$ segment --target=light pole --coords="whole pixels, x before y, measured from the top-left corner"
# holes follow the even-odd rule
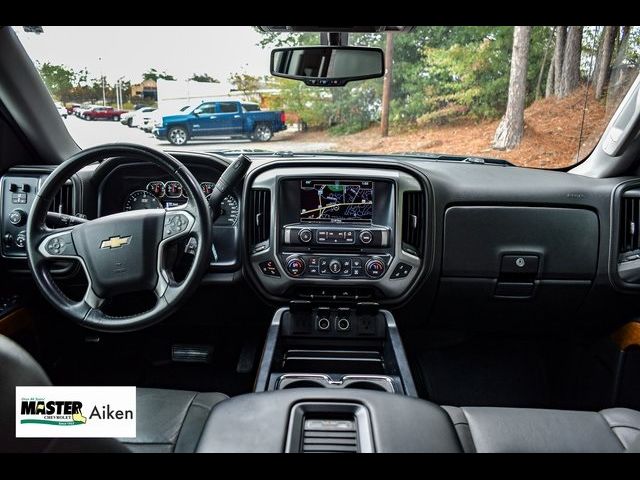
[[[102,56],[98,58],[100,65],[101,76],[102,90],[102,100],[103,106],[106,106],[106,102],[105,85],[105,78],[103,73],[102,64]]]

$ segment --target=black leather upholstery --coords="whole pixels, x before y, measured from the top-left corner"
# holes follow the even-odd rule
[[[51,382],[44,371],[31,355],[7,337],[0,335],[0,453],[13,452],[193,452],[212,408],[227,396],[217,393],[203,393],[158,389],[137,388],[137,437],[133,439],[53,439],[32,439],[15,437],[15,386],[49,386]]]
[[[125,438],[119,440],[134,452],[194,452],[206,421],[211,411],[216,404],[226,399],[226,395],[218,393],[201,393],[185,391],[158,389],[137,389],[137,435],[135,439]]]
[[[530,452],[567,452],[574,453],[636,451],[640,445],[640,412],[623,408],[616,408],[595,412],[529,409],[518,408],[466,407],[443,407],[452,419],[461,443],[465,452],[525,453]]]

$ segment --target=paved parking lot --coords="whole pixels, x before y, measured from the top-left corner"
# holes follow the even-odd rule
[[[333,149],[334,144],[329,142],[301,142],[294,139],[296,133],[286,131],[275,134],[271,140],[265,143],[234,139],[192,140],[186,145],[179,147],[171,145],[168,141],[158,140],[152,135],[137,128],[130,128],[117,122],[103,120],[97,121],[87,121],[71,116],[64,120],[70,133],[80,147],[85,148],[106,143],[119,142],[127,142],[141,144],[162,149],[170,149],[190,151],[207,151],[225,149],[255,148],[276,151],[324,151]]]

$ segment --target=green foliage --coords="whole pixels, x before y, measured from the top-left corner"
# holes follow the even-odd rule
[[[46,62],[39,66],[40,74],[51,95],[58,100],[65,103],[69,98],[69,92],[71,91],[76,75],[72,69],[64,66],[65,65],[56,65]]]
[[[159,72],[154,68],[150,68],[147,72],[143,73],[143,80],[152,80],[157,81],[158,79],[171,80],[177,80],[173,75],[169,74],[165,71]]]
[[[257,92],[261,86],[261,78],[244,73],[234,73],[229,77],[229,81],[236,90],[240,91],[247,97],[255,101],[259,100]]]
[[[212,77],[208,74],[206,73],[200,74],[194,73],[189,79],[189,80],[198,82],[211,83],[220,83],[220,81],[219,80]]]

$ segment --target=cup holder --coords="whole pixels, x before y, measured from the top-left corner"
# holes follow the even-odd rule
[[[325,374],[283,374],[276,380],[276,390],[299,388],[339,388],[360,389],[396,393],[394,383],[391,377],[374,375],[344,375],[338,378],[334,378]]]
[[[362,381],[357,381],[346,384],[343,388],[356,389],[372,390],[381,391],[390,391],[382,385],[369,381],[364,380]]]
[[[284,381],[279,384],[279,389],[284,389],[305,388],[325,388],[326,386],[325,384],[319,381],[311,380],[292,380],[290,381]]]

